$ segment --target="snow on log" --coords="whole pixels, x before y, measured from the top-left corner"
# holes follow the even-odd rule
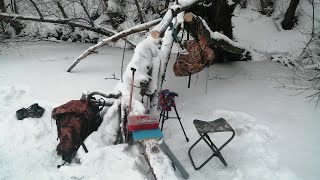
[[[166,180],[170,179],[170,180],[174,179],[178,179],[176,175],[172,166],[172,162],[171,161],[165,153],[160,149],[158,141],[150,139],[151,140],[146,140],[142,143],[145,148],[145,153],[144,155],[149,164],[153,174],[154,175],[156,180]]]
[[[38,22],[42,22],[58,24],[62,24],[71,26],[72,28],[76,27],[92,31],[93,32],[107,36],[112,36],[116,34],[117,34],[117,32],[113,30],[100,27],[94,27],[79,23],[75,22],[74,23],[74,19],[62,18],[44,18],[46,19],[39,17],[41,18],[30,16],[26,16],[18,15],[14,14],[0,13],[0,20],[10,20],[10,21],[18,19],[19,20],[28,20]],[[118,37],[121,38],[126,41],[126,42],[132,46],[136,46],[134,45],[136,44],[122,37]]]
[[[82,60],[99,48],[105,45],[110,42],[115,42],[121,38],[123,38],[131,34],[142,31],[148,29],[156,24],[160,22],[161,19],[155,19],[157,20],[150,21],[150,22],[135,26],[131,28],[120,32],[112,36],[105,39],[104,39],[97,44],[91,47],[81,54],[73,63],[68,69],[67,72],[71,72],[72,69]]]
[[[27,20],[38,22],[42,22],[59,24],[63,24],[67,25],[81,28],[95,32],[103,35],[110,36],[114,35],[115,33],[115,31],[104,28],[98,27],[93,27],[82,24],[75,22],[74,23],[74,19],[56,18],[45,18],[29,16],[26,16],[14,14],[0,13],[0,20],[4,19],[8,19]]]
[[[204,20],[200,17],[195,15],[190,12],[185,14],[184,17],[185,22],[186,22],[191,26],[189,27],[193,29],[197,29],[200,28],[198,27],[203,25],[205,27],[204,34],[209,43],[209,45],[215,45],[220,47],[226,51],[237,54],[243,54],[247,56],[250,56],[250,54],[245,47],[241,46],[240,44],[235,42],[223,34],[218,32],[213,32],[207,24],[205,20]]]

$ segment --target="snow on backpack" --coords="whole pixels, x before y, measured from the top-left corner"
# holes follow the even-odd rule
[[[58,168],[65,164],[66,162],[71,163],[72,158],[76,153],[81,144],[86,152],[89,152],[83,142],[92,132],[97,130],[102,121],[99,112],[99,107],[92,104],[87,100],[72,100],[67,103],[53,109],[52,114],[52,118],[56,121],[59,143],[56,148],[58,155],[61,155],[63,160],[65,160],[64,164],[58,166]]]
[[[200,35],[199,34],[198,39],[190,40],[185,41],[184,47],[185,47],[188,53],[179,54],[175,63],[174,64],[173,69],[176,76],[189,76],[193,74],[197,73],[204,69],[206,66],[211,64],[213,60],[214,56],[214,52],[213,51],[208,45],[207,41],[204,36]]]

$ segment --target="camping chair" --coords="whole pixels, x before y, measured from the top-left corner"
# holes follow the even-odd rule
[[[188,152],[191,162],[195,170],[199,170],[200,169],[206,164],[215,156],[217,156],[224,165],[227,166],[227,164],[220,152],[234,137],[235,136],[235,132],[232,127],[228,124],[226,120],[222,118],[218,119],[210,122],[198,120],[197,119],[192,122],[195,126],[200,136],[200,137],[190,148]],[[198,144],[201,140],[205,140],[204,141],[210,148],[213,152],[213,154],[207,159],[198,167],[196,167],[196,166],[191,155],[191,151],[193,147],[194,148],[196,144]],[[208,133],[223,132],[229,132],[227,131],[232,131],[232,135],[221,147],[217,148],[217,146],[213,143],[208,134]]]
[[[187,142],[189,141],[189,140],[186,134],[183,126],[181,122],[181,119],[178,113],[176,108],[175,97],[179,95],[178,94],[174,92],[167,89],[163,89],[165,90],[160,91],[159,96],[159,106],[161,110],[160,116],[159,118],[159,122],[161,122],[161,132],[165,121],[169,119],[178,119],[179,122],[185,137]],[[171,107],[173,107],[175,111],[176,115],[176,117],[169,117],[169,111],[171,111]]]

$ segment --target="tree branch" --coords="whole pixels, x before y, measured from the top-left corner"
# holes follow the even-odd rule
[[[64,9],[61,4],[60,1],[56,1],[56,3],[64,18],[67,19],[68,17],[65,11],[64,10]]]
[[[71,71],[81,60],[85,58],[97,49],[105,45],[110,42],[115,42],[119,39],[127,36],[134,33],[142,31],[148,29],[156,24],[160,22],[160,19],[156,19],[147,23],[135,26],[131,28],[118,33],[108,38],[104,39],[100,42],[94,46],[93,46],[88,49],[77,58],[72,65],[68,68],[67,72],[71,72]]]
[[[137,8],[138,14],[140,21],[141,25],[142,24],[144,23],[142,13],[139,5],[138,0],[135,0],[135,3]]]
[[[36,3],[32,0],[29,0],[32,4],[36,10],[37,12],[40,17],[40,19],[44,19],[42,14]]]
[[[81,5],[89,20],[90,25],[93,27],[94,27],[94,23],[91,18],[88,11],[87,10],[84,4],[83,0],[79,0],[79,4]]]

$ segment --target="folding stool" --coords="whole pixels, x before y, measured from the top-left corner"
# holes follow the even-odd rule
[[[224,165],[227,166],[227,164],[220,152],[234,137],[235,136],[235,132],[225,119],[221,118],[218,119],[213,121],[208,122],[195,119],[193,123],[197,130],[200,136],[200,137],[190,148],[188,152],[191,162],[195,170],[199,170],[215,156],[217,156]],[[193,147],[194,148],[196,144],[198,144],[201,140],[205,140],[204,141],[210,148],[213,152],[213,154],[207,159],[198,167],[196,167],[196,166],[193,159],[191,155],[191,151]],[[222,132],[226,132],[228,131],[232,132],[232,135],[221,147],[217,148],[217,146],[213,143],[208,134],[209,133]]]

